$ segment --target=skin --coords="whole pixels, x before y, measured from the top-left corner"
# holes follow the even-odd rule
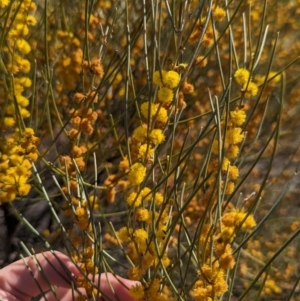
[[[57,287],[55,291],[57,295],[58,300],[65,301],[69,301],[73,300],[72,291],[72,280],[75,284],[76,278],[81,275],[79,271],[67,256],[59,252],[55,252],[54,256],[50,251],[45,253],[37,254],[36,257],[49,282],[44,277],[31,257],[27,257],[22,260],[17,261],[0,270],[0,300],[11,301],[28,301],[32,298],[40,294],[42,290],[45,294],[46,300],[43,296],[42,300],[52,301],[57,300],[51,291],[49,292],[50,287],[48,282]],[[133,281],[126,279],[108,273],[96,275],[94,281],[95,285],[99,283],[102,294],[101,301],[136,301],[129,295],[128,288],[138,283]],[[32,271],[32,275],[24,264],[24,260]],[[84,294],[85,290],[81,287],[79,290]],[[75,292],[75,296],[79,294]],[[112,291],[111,287],[113,288],[114,292]]]

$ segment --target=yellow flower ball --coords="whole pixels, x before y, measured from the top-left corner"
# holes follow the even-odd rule
[[[252,214],[250,214],[246,219],[244,223],[242,225],[242,229],[245,230],[249,230],[255,227],[256,226],[256,222]]]
[[[20,165],[16,167],[15,166],[14,174],[18,176],[20,176],[18,177],[25,175],[23,176],[29,177],[31,173],[31,172],[27,166]],[[26,161],[28,161],[27,159]]]
[[[220,296],[228,290],[228,285],[224,278],[224,276],[220,277],[219,277],[213,281],[215,282],[214,285],[214,292],[215,296],[219,297]]]
[[[17,49],[22,53],[24,54],[28,54],[31,50],[31,47],[27,41],[23,39],[17,39],[16,44]]]
[[[141,205],[141,198],[140,194],[139,197],[136,192],[131,192],[127,198],[126,197],[126,201],[128,205],[133,207],[137,207]]]
[[[147,144],[144,144],[139,147],[139,158],[145,159],[147,154],[147,158],[152,157],[153,157],[154,153],[154,149],[152,148]]]
[[[145,294],[144,287],[142,285],[138,284],[136,285],[131,287],[129,290],[130,295],[136,300],[144,300]]]
[[[29,99],[22,95],[16,95],[16,99],[18,104],[22,107],[27,107],[29,104]]]
[[[162,86],[166,75],[167,73],[167,71],[165,70],[161,70],[161,74],[159,70],[158,70],[154,72],[153,81],[153,83],[159,86]]]
[[[23,156],[13,154],[13,155],[10,156],[10,160],[12,164],[17,165],[19,165],[23,163],[21,162],[25,159],[24,158]]]
[[[29,184],[24,184],[18,187],[18,194],[21,196],[25,196],[29,194],[27,193],[29,193],[31,189],[31,185]]]
[[[166,87],[163,87],[159,89],[157,96],[158,96],[158,100],[163,103],[170,103],[173,99],[174,94],[172,90]]]
[[[81,207],[78,207],[75,212],[76,215],[78,219],[87,218],[88,215],[86,209]]]
[[[145,201],[151,201],[152,197],[152,192],[150,188],[149,187],[145,187],[141,190],[140,194],[144,202]]]
[[[207,64],[207,59],[203,56],[198,56],[196,59],[194,64],[198,67],[202,68],[206,66]]]
[[[244,86],[248,81],[250,76],[250,72],[246,69],[242,68],[240,68],[234,73],[234,77],[236,81],[240,86]]]
[[[213,14],[215,21],[222,21],[226,15],[226,13],[224,9],[218,6],[214,9]]]
[[[158,192],[155,194],[155,202],[156,206],[158,206],[162,204],[164,200],[164,198],[162,194]]]
[[[139,208],[136,213],[136,217],[138,221],[146,221],[148,220],[150,215],[148,209],[144,208]]]
[[[37,22],[36,18],[34,16],[30,15],[28,17],[27,15],[26,24],[29,26],[35,26]]]
[[[232,180],[236,180],[238,178],[239,174],[239,170],[237,166],[230,166],[229,169],[229,179]]]
[[[131,228],[123,227],[122,228],[121,227],[117,233],[118,238],[123,242],[129,242],[131,238],[130,235],[132,234],[132,230]]]
[[[147,126],[145,125],[143,125],[138,127],[134,130],[133,134],[133,138],[142,143],[146,140],[147,136]]]
[[[71,62],[71,58],[69,57],[65,57],[67,58],[64,58],[62,62],[62,66],[65,68],[69,66],[70,66]]]
[[[25,59],[22,59],[19,63],[18,65],[19,69],[19,71],[25,73],[29,73],[31,66],[29,61]]]
[[[4,203],[6,202],[10,202],[14,200],[15,200],[16,196],[16,193],[14,192],[8,192],[0,191],[0,201]]]
[[[14,126],[16,122],[15,118],[9,117],[4,117],[4,120],[3,121],[5,126],[8,127],[12,127]]]
[[[236,145],[230,145],[228,149],[226,154],[228,158],[232,159],[236,158],[239,152],[239,147]]]
[[[235,186],[233,182],[229,181],[230,182],[227,182],[225,193],[225,195],[229,195],[233,193]]]
[[[234,227],[228,227],[224,226],[222,229],[222,230],[221,234],[220,234],[223,239],[223,240],[227,241],[231,241],[229,240],[234,237],[234,233],[235,231]]]
[[[31,153],[27,155],[27,158],[31,159],[32,161],[36,161],[38,158],[38,154],[36,153]]]
[[[34,135],[34,129],[29,127],[28,127],[26,128],[25,129],[23,134],[25,135],[23,136],[30,137]]]
[[[142,262],[142,266],[144,269],[148,269],[149,267],[153,265],[155,257],[149,252],[147,252],[143,257]]]
[[[232,128],[228,130],[227,129],[226,136],[226,142],[229,144],[237,144],[243,141],[244,137],[244,133],[243,133],[241,128],[237,127],[238,128]]]
[[[0,3],[0,7],[3,8],[7,6],[8,6],[8,5],[10,1],[8,0],[1,0]]]
[[[164,267],[168,267],[170,265],[171,261],[167,255],[165,253],[162,259],[162,262],[164,266]]]
[[[180,78],[179,74],[175,71],[172,70],[167,72],[164,78],[164,85],[169,88],[171,89],[175,88],[179,84]]]
[[[128,271],[128,277],[130,280],[134,280],[139,281],[143,276],[145,272],[145,271],[138,267],[130,267]]]
[[[226,269],[226,270],[228,269],[232,269],[235,265],[235,260],[233,256],[232,255],[232,254],[225,253],[221,255],[218,260],[219,260],[220,267]]]
[[[144,102],[140,107],[141,114],[142,114],[144,118],[148,119],[148,117],[153,118],[155,115],[157,111],[157,106],[152,103],[146,102]],[[150,110],[150,114],[149,112]]]
[[[258,86],[253,82],[249,82],[248,86],[247,83],[244,85],[243,90],[247,92],[245,92],[245,97],[247,98],[251,98],[257,95],[258,93]]]
[[[156,116],[156,121],[161,122],[163,124],[165,124],[167,122],[168,118],[168,114],[166,109],[162,107],[161,107],[158,112]]]
[[[14,179],[14,181],[18,183],[18,185],[23,185],[27,184],[28,180],[28,176],[26,175],[20,175],[20,176]]]
[[[29,32],[28,26],[26,24],[18,23],[17,25],[16,23],[15,29],[17,32],[19,37],[26,36]]]
[[[246,114],[244,110],[234,110],[236,111],[231,111],[230,114],[230,120],[234,126],[239,126],[243,124],[245,122],[246,118]]]
[[[27,77],[23,77],[19,78],[15,78],[14,81],[15,81],[15,85],[20,85],[27,88],[30,87],[31,87],[32,83],[31,79]]]
[[[230,163],[228,159],[229,158],[223,157],[222,166],[222,170],[223,172],[227,172],[227,171],[230,167]]]
[[[148,285],[146,293],[147,293],[147,299],[145,300],[158,301],[163,301],[166,299],[161,294],[159,290],[160,290],[160,280],[157,278],[152,279],[148,280]]]
[[[161,129],[153,129],[150,134],[149,137],[154,144],[161,144],[165,139],[165,137]]]
[[[134,231],[133,236],[134,240],[137,244],[141,244],[145,243],[148,238],[148,233],[143,229],[138,229]]]
[[[146,168],[143,164],[139,163],[136,163],[132,165],[129,172],[128,177],[129,182],[133,185],[137,185],[143,182],[144,178],[146,174]]]
[[[212,144],[212,149],[211,149],[213,154],[218,155],[219,151],[219,140],[215,139]],[[222,145],[222,142],[221,143]]]

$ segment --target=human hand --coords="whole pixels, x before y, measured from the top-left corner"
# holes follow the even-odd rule
[[[72,292],[72,287],[71,283],[76,281],[74,280],[82,274],[67,256],[59,252],[55,252],[54,256],[50,251],[45,253],[36,255],[37,260],[43,272],[41,272],[31,257],[27,257],[22,260],[17,261],[0,270],[0,300],[11,301],[27,301],[43,292],[45,293],[45,300],[43,297],[41,300],[53,301],[58,299],[62,301],[71,301],[73,297]],[[132,281],[107,273],[105,274],[96,275],[93,283],[97,284],[100,276],[100,289],[102,293],[100,300],[107,301],[135,301],[129,294],[128,288],[129,288],[137,283]],[[57,298],[50,289],[50,284],[57,287],[55,291]],[[83,287],[78,290],[85,294]],[[32,273],[29,272],[28,267],[30,268]],[[75,296],[79,295],[75,291]],[[28,266],[26,267],[24,260]],[[110,289],[113,288],[114,292]]]

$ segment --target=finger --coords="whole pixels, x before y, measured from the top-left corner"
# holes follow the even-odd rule
[[[36,255],[38,266],[30,256],[11,264],[0,271],[0,296],[4,295],[9,296],[8,300],[19,300],[26,301],[39,294],[43,291],[49,290],[50,286],[49,284],[63,287],[70,288],[71,278],[71,272],[77,277],[81,274],[76,267],[67,256],[59,252],[55,252],[55,255],[50,252],[44,252],[46,253]],[[31,274],[25,264],[26,263],[31,270]]]
[[[116,276],[110,273],[104,273],[100,275],[100,290],[102,294],[102,298],[106,301],[135,301],[135,299],[131,296],[129,292],[129,288],[135,285],[140,284],[139,282],[126,279],[122,278],[123,277]],[[97,277],[93,283],[97,284]]]
[[[69,288],[59,287],[55,290],[55,294],[51,291],[52,292],[47,292],[44,297],[40,298],[39,301],[58,301],[56,300],[63,301],[67,301],[76,300],[76,299],[79,295],[80,294],[76,291],[71,289]],[[86,289],[81,288],[77,289],[84,295],[86,295],[85,290]]]
[[[96,276],[93,282],[94,282],[95,286],[99,286],[102,296],[99,300],[104,301],[135,301],[135,299],[130,296],[128,289],[134,285],[139,284],[139,282],[129,280],[121,277],[117,277],[110,273],[104,274]],[[74,291],[72,295],[72,289],[64,288],[61,287],[56,289],[56,297],[52,292],[48,292],[45,296],[45,298],[41,298],[40,301],[58,301],[56,300],[64,301],[77,300],[75,299],[79,294]],[[79,288],[79,289],[83,295],[87,294],[83,288]]]

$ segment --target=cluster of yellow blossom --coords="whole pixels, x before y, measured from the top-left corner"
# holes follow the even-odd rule
[[[1,124],[0,129],[3,135],[0,147],[0,203],[12,201],[18,196],[25,196],[29,193],[31,186],[28,182],[31,175],[31,161],[35,161],[38,157],[37,150],[39,139],[34,134],[34,130],[30,128],[21,129],[22,120],[31,116],[27,108],[30,102],[27,96],[26,89],[30,88],[32,84],[31,78],[27,75],[30,71],[31,65],[29,61],[24,57],[31,52],[31,47],[27,40],[31,27],[36,24],[36,18],[30,14],[36,11],[36,4],[31,0],[25,0],[23,1],[5,1],[1,3],[1,8],[11,5],[11,9],[1,13],[10,15],[5,17],[11,21],[6,38],[6,43],[3,49],[5,70],[14,75],[9,82],[6,83],[7,91],[5,96],[1,94],[0,103],[3,107],[1,114]]]
[[[86,169],[85,155],[87,154],[87,149],[83,144],[79,144],[80,134],[91,135],[94,130],[94,125],[98,117],[99,111],[95,111],[93,108],[93,104],[98,102],[98,96],[95,91],[91,90],[84,94],[78,92],[74,94],[72,106],[69,111],[70,117],[70,122],[72,127],[67,133],[70,139],[73,146],[72,149],[72,156],[64,155],[60,156],[60,169],[68,173],[71,178],[68,184],[70,188],[71,192],[76,192],[78,187],[77,183],[75,179],[77,173],[75,163],[80,172]],[[68,216],[72,215],[72,211],[66,202],[64,205],[64,214]],[[67,187],[63,187],[63,192],[68,193]],[[97,66],[101,65],[100,60],[98,60],[98,64]],[[82,67],[80,63],[80,68],[82,71]]]
[[[239,171],[237,166],[232,165],[230,161],[236,158],[239,152],[239,148],[238,144],[242,142],[244,138],[244,133],[240,126],[245,122],[246,118],[246,114],[244,110],[238,107],[237,109],[229,112],[229,120],[225,135],[224,152],[225,156],[223,156],[222,161],[221,170],[224,175],[228,179],[225,190],[225,194],[231,194],[234,189],[234,183],[233,181],[237,179],[239,175]],[[215,179],[216,170],[218,170],[218,159],[212,159],[209,165],[209,171],[212,172],[212,176],[209,181],[213,183]],[[212,153],[216,155],[220,154],[219,153],[219,140],[214,140],[212,147]],[[225,183],[222,184],[225,185]]]
[[[133,185],[137,185],[142,183],[144,179],[146,172],[146,167],[141,163],[137,162],[132,165],[129,172],[128,177],[129,182]]]
[[[133,234],[133,238],[129,239],[133,241],[127,245],[127,254],[136,266],[129,269],[128,274],[129,278],[133,280],[141,280],[147,271],[151,267],[155,267],[160,266],[160,260],[165,268],[169,267],[170,261],[167,255],[165,254],[160,258],[158,253],[162,251],[163,247],[160,245],[158,251],[156,250],[155,245],[153,241],[147,246],[147,241],[148,235],[146,231],[142,229],[137,229]],[[142,258],[142,262],[140,262],[141,257],[140,254],[144,257]],[[142,235],[138,238],[137,234]],[[138,243],[137,247],[133,244]]]
[[[69,156],[60,156],[61,170],[67,172],[71,179],[70,179],[68,184],[69,188],[63,185],[62,190],[64,194],[69,196],[69,200],[62,205],[62,209],[64,210],[64,215],[70,218],[73,218],[74,225],[68,233],[73,247],[72,256],[74,260],[82,271],[82,276],[77,279],[76,285],[85,289],[87,296],[83,295],[78,297],[76,300],[80,301],[85,300],[90,300],[100,295],[99,291],[95,289],[89,280],[84,275],[98,273],[98,267],[95,266],[94,259],[94,234],[90,217],[90,210],[95,210],[97,200],[93,197],[89,197],[88,200],[81,196],[77,196],[78,190],[80,184],[76,181],[77,169],[82,172],[86,169],[85,156],[87,152],[87,148],[83,145],[78,146],[74,145],[72,149],[72,158]]]
[[[203,27],[206,22],[206,18],[202,18],[202,19],[198,21],[198,26],[195,26],[195,27],[193,31],[189,37],[189,41],[192,45],[193,44],[198,42],[202,34],[203,34],[202,43],[200,44],[206,47],[210,47],[213,45],[214,41],[214,34],[217,38],[218,34],[218,33],[216,29],[214,29],[212,24],[209,20],[206,30],[204,34],[203,33]],[[224,9],[218,6],[216,6],[212,12],[213,16],[215,22],[219,22],[223,20],[226,15],[226,13]]]
[[[86,156],[88,152],[88,144],[81,142],[80,138],[84,135],[90,136],[94,131],[95,123],[102,111],[94,109],[98,103],[98,94],[93,88],[84,94],[77,91],[73,97],[72,107],[69,109],[70,123],[73,127],[67,132],[72,144],[72,155],[60,155],[60,169],[68,174],[69,178],[69,183],[62,188],[63,193],[69,196],[68,201],[63,204],[64,214],[69,217],[73,217],[74,226],[69,232],[73,248],[72,257],[82,271],[83,276],[78,279],[76,285],[85,289],[87,296],[79,296],[77,300],[91,300],[99,297],[99,292],[84,275],[98,273],[98,267],[95,266],[94,257],[95,253],[94,242],[94,234],[90,218],[91,210],[95,210],[97,201],[97,197],[88,197],[88,200],[82,196],[78,196],[79,187],[81,184],[76,180],[78,171],[83,172],[86,168]],[[77,68],[78,74],[84,69],[90,71],[96,78],[101,79],[104,73],[100,59],[94,59],[89,62],[87,61],[81,62],[81,56],[74,60],[78,63],[72,66]],[[105,185],[109,186],[113,181],[112,177],[106,180]],[[68,67],[72,60],[65,60],[65,67]],[[68,77],[66,77],[67,82],[72,86],[72,81],[68,81]],[[60,86],[59,85],[57,92],[63,91]],[[63,37],[63,32],[57,32]],[[110,190],[111,195],[116,191]],[[77,41],[73,40],[74,44]]]
[[[166,252],[162,253],[165,247],[167,232],[167,225],[169,221],[169,215],[170,205],[166,205],[164,208],[161,206],[164,200],[163,195],[158,192],[154,192],[149,188],[145,186],[139,193],[133,192],[127,197],[127,203],[135,209],[135,217],[137,222],[134,228],[122,227],[117,233],[118,238],[121,243],[127,245],[126,252],[129,257],[134,264],[135,265],[128,270],[128,275],[129,279],[134,280],[141,281],[149,268],[153,267],[156,268],[162,265],[166,268],[170,265],[170,260]],[[130,292],[136,300],[141,300],[145,297],[149,300],[165,300],[161,291],[157,289],[152,291],[153,284],[144,284],[132,288]],[[154,202],[157,211],[152,211],[150,208]],[[153,280],[159,283],[159,279],[155,279]]]
[[[81,134],[90,135],[94,132],[94,125],[98,117],[98,111],[93,110],[93,104],[98,102],[98,96],[96,92],[92,90],[84,94],[78,92],[74,94],[73,101],[74,99],[73,106],[69,111],[70,117],[70,122],[73,127],[67,132],[72,144],[72,155],[60,155],[60,169],[65,172],[71,177],[68,183],[71,193],[76,193],[78,188],[78,182],[75,180],[77,175],[77,169],[82,173],[86,168],[86,158],[88,147],[83,143],[79,143]],[[72,215],[72,211],[68,203],[64,203],[64,214],[68,216]],[[65,194],[69,194],[68,188],[64,186],[62,188]]]
[[[127,202],[132,202],[134,207],[139,207],[136,211],[136,220],[140,222],[144,222],[148,227],[149,232],[153,227],[153,221],[155,225],[156,238],[159,243],[163,243],[166,235],[166,225],[169,219],[168,213],[169,206],[166,206],[166,208],[161,208],[161,211],[153,212],[146,208],[146,203],[150,204],[154,202],[158,208],[163,202],[163,198],[162,194],[158,193],[153,194],[150,189],[147,187],[141,190],[141,196],[133,192],[131,194],[127,200]],[[133,237],[137,236],[132,228],[122,227],[118,232],[118,236],[121,242],[127,242],[136,239]],[[138,244],[140,248],[144,252],[147,248],[146,240],[148,238],[148,234],[145,234],[145,239]],[[134,262],[138,262],[138,257],[133,254],[132,258],[131,258]],[[142,233],[141,231],[144,229],[140,229],[140,237]],[[144,206],[140,203],[142,199]],[[139,202],[139,206],[135,205]]]
[[[142,115],[147,122],[134,129],[133,136],[133,140],[131,146],[132,150],[131,153],[133,159],[138,159],[147,162],[147,160],[152,158],[154,154],[154,146],[164,142],[165,136],[163,130],[168,120],[168,108],[169,108],[174,96],[173,89],[179,84],[180,78],[179,74],[173,70],[162,70],[161,72],[157,71],[154,74],[153,82],[160,86],[157,97],[157,101],[155,103],[149,102],[145,102],[141,104],[140,109]],[[129,182],[133,185],[141,184],[144,179],[146,173],[146,169],[142,163],[137,162],[132,165],[129,172],[128,177]]]
[[[90,63],[88,61],[84,61],[83,63],[83,67],[85,70],[89,70],[92,74],[100,78],[101,79],[103,77],[104,73],[103,67],[101,61],[98,59],[92,59]]]
[[[250,78],[250,74],[249,70],[243,68],[239,68],[234,74],[234,77],[236,81],[241,87],[241,92],[243,96],[247,98],[251,98],[257,95],[258,91],[258,87],[256,83],[252,82]]]
[[[163,104],[168,104],[172,102],[174,95],[173,89],[177,87],[179,83],[180,79],[179,75],[176,71],[172,70],[166,71],[168,70],[162,70],[160,71],[155,71],[153,78],[153,83],[159,86],[160,88],[157,95],[158,101]]]
[[[222,216],[222,222],[225,227],[235,227],[233,228],[238,229],[240,228],[247,231],[251,229],[256,226],[256,223],[253,217],[253,215],[249,215],[241,209],[236,209],[238,210],[232,210],[231,212],[227,213]]]
[[[268,295],[272,295],[276,294],[277,295],[282,293],[282,289],[274,279],[267,279],[264,286],[264,293]]]
[[[239,229],[249,230],[256,226],[256,223],[252,215],[247,215],[247,213],[242,210],[233,210],[224,214],[221,219],[222,224],[221,231],[213,237],[213,252],[215,256],[210,259],[207,263],[202,266],[199,272],[199,280],[197,280],[193,288],[192,293],[194,300],[201,301],[214,300],[214,297],[218,297],[227,291],[228,287],[225,277],[226,273],[226,270],[231,269],[235,266],[235,260],[232,254],[231,244],[236,234]],[[199,242],[202,244],[206,243],[207,247],[206,253],[211,255],[210,244],[211,246],[210,240],[207,236],[211,227],[208,225],[204,225]]]
[[[77,92],[74,95],[74,101],[78,104],[75,109],[75,105],[69,112],[71,119],[71,123],[73,127],[68,133],[70,138],[74,140],[82,133],[86,135],[91,135],[94,130],[94,125],[101,111],[97,111],[93,109],[93,103],[98,103],[98,96],[95,90],[91,90],[84,94]],[[90,64],[94,66],[93,69],[97,76],[103,76],[103,70],[100,59],[94,59]],[[88,66],[89,63],[85,60],[84,65]]]
[[[237,107],[237,109],[233,111],[230,111],[229,115],[229,121],[228,128],[226,132],[225,142],[225,146],[227,150],[226,155],[229,159],[235,159],[237,156],[239,152],[239,148],[238,144],[239,144],[243,141],[244,137],[244,132],[243,132],[241,127],[240,126],[245,122],[246,118],[246,114],[244,110],[240,108]]]
[[[89,91],[86,96],[78,92],[74,96],[74,100],[79,103],[79,107],[76,109],[72,108],[69,112],[71,119],[71,123],[73,127],[68,133],[70,138],[73,140],[75,140],[81,132],[86,135],[91,135],[94,130],[94,125],[98,117],[98,113],[92,109],[91,104],[93,102],[98,102],[98,97],[95,91]]]
[[[224,214],[221,219],[222,225],[220,233],[214,237],[214,250],[216,255],[219,262],[220,267],[224,269],[231,269],[234,267],[235,263],[234,259],[232,255],[232,252],[230,244],[234,239],[238,230],[241,229],[247,231],[249,231],[255,227],[256,223],[254,218],[252,214],[247,215],[247,213],[239,209],[235,210],[235,209],[229,212]]]
[[[108,203],[114,203],[117,190],[116,192],[116,185],[120,185],[118,186],[123,190],[127,185],[127,181],[121,180],[120,179],[121,176],[118,174],[112,174],[108,176],[104,182],[104,186],[106,186],[107,187],[106,194],[107,199],[106,197]],[[95,203],[96,207],[94,207],[94,209],[98,209],[98,203],[99,202]]]
[[[149,280],[145,285],[145,286],[138,284],[130,288],[130,293],[134,298],[135,300],[140,301],[146,300],[149,301],[161,301],[172,300],[168,294],[169,292],[168,288],[165,286],[163,290],[162,287],[160,279],[156,278]]]
[[[32,161],[36,161],[38,157],[37,151],[37,147],[39,143],[39,138],[35,137],[33,128],[27,128],[22,132],[16,131],[12,137],[8,138],[4,138],[2,152],[0,158],[0,203],[12,201],[18,196],[26,196],[29,192],[31,188],[31,184],[28,184],[31,173]]]
[[[197,280],[195,284],[191,293],[194,300],[197,301],[205,301],[214,300],[215,298],[220,296],[227,291],[228,287],[227,283],[225,279],[225,274],[224,270],[219,267],[218,261],[216,261],[211,264],[207,263],[202,266],[200,271],[198,275],[199,280]]]
[[[239,229],[250,230],[256,225],[254,218],[242,210],[232,210],[228,213],[225,213],[221,218],[221,226],[213,235],[211,232],[213,226],[209,224],[205,224],[202,229],[200,236],[200,244],[204,248],[203,252],[208,256],[209,260],[200,268],[199,277],[192,290],[192,296],[194,300],[201,301],[213,300],[217,297],[226,292],[228,288],[225,277],[227,269],[232,269],[235,265],[235,259],[234,259],[231,245]],[[235,110],[230,111],[226,117],[227,121],[224,135],[213,142],[211,150],[213,154],[208,166],[208,171],[212,174],[207,182],[210,186],[205,192],[201,200],[201,206],[205,208],[211,199],[213,204],[216,199],[216,191],[213,189],[217,173],[220,170],[222,177],[221,188],[226,196],[234,192],[234,182],[239,176],[239,168],[231,163],[238,156],[239,150],[239,145],[244,139],[244,133],[241,126],[246,120],[246,114],[242,106],[237,106]],[[257,94],[257,90],[254,89],[256,85],[250,81],[250,72],[244,69],[240,69],[235,74],[235,79],[242,88],[245,97],[251,97]],[[219,157],[221,151],[221,162],[219,162]]]
[[[87,57],[84,57],[82,38],[86,33],[82,26],[85,22],[85,14],[83,13],[83,8],[78,8],[78,13],[74,15],[74,11],[70,15],[66,4],[64,3],[66,11],[65,20],[71,24],[73,24],[71,30],[69,26],[57,26],[56,14],[52,13],[47,14],[49,25],[47,39],[48,44],[49,60],[50,64],[55,64],[54,74],[56,79],[55,90],[58,94],[57,103],[61,104],[65,107],[68,103],[68,99],[67,94],[71,91],[76,90],[78,84],[82,78],[82,66],[83,60]],[[87,37],[90,43],[95,43],[95,32],[99,32],[99,15],[91,13],[89,16],[89,24],[87,30]],[[83,65],[84,69],[89,70],[92,75],[101,78],[103,73],[102,65],[97,64],[97,59],[92,61],[89,63],[85,62]],[[49,2],[49,12],[53,11],[57,8]],[[91,80],[88,76],[84,78],[86,84],[89,85]],[[44,64],[44,56],[37,54],[37,56]],[[39,50],[43,50],[42,46]]]
[[[90,220],[90,209],[96,209],[91,204],[95,204],[93,196],[87,200],[81,196],[77,196],[79,183],[75,180],[77,173],[75,163],[80,171],[86,170],[85,160],[84,160],[87,150],[85,146],[78,146],[74,145],[72,149],[72,155],[73,159],[69,156],[60,156],[61,169],[66,172],[67,171],[70,177],[74,177],[68,183],[70,190],[65,186],[61,187],[64,194],[69,196],[69,200],[62,205],[62,209],[64,210],[64,215],[73,219],[74,227],[71,228],[68,233],[73,247],[72,256],[73,260],[78,264],[79,268],[83,271],[82,275],[86,275],[98,272],[98,268],[95,266],[94,259],[94,233],[92,228],[92,224]],[[78,278],[76,286],[85,288],[88,296],[79,296],[77,300],[87,300],[93,296],[99,296],[99,292],[93,288],[90,281],[84,276]]]
[[[92,225],[90,221],[90,214],[89,210],[88,201],[79,199],[75,197],[72,197],[72,205],[74,212],[74,223],[80,230],[85,231],[78,235],[73,228],[70,233],[71,241],[74,249],[72,256],[74,261],[78,264],[79,268],[83,271],[83,275],[78,278],[76,283],[77,287],[81,287],[85,289],[87,296],[80,296],[75,300],[91,300],[95,298],[95,296],[99,297],[100,293],[91,283],[84,275],[94,274],[98,273],[98,268],[95,264],[94,259],[94,234],[92,229]]]
[[[80,79],[80,75],[82,71],[83,53],[80,40],[72,33],[67,31],[63,31],[59,29],[55,32],[49,32],[49,36],[56,36],[56,39],[50,43],[49,48],[50,61],[55,61],[55,71],[57,78],[57,83],[55,86],[56,92],[63,93],[66,91],[73,90],[76,88],[76,84]],[[63,106],[65,98],[67,97],[63,94],[61,99]],[[62,54],[57,57],[57,53],[61,53]]]
[[[128,169],[128,181],[132,186],[134,190],[127,193],[126,198],[127,205],[133,210],[136,221],[134,227],[130,228],[127,226],[121,228],[117,233],[118,240],[123,244],[127,244],[126,253],[134,264],[128,271],[128,275],[129,279],[141,281],[150,267],[169,266],[170,261],[165,250],[166,237],[168,233],[167,225],[169,221],[169,216],[170,204],[161,205],[164,203],[164,197],[161,193],[143,185],[147,169],[146,163],[152,160],[156,146],[164,142],[165,138],[163,131],[168,121],[170,108],[174,95],[173,89],[178,86],[180,79],[179,73],[174,70],[163,70],[154,72],[153,82],[160,87],[155,102],[145,102],[141,104],[140,109],[141,114],[145,121],[143,124],[135,128],[133,132],[131,144],[131,159],[135,161],[130,167],[127,157],[120,164],[120,169],[126,172]],[[158,288],[160,280],[156,278],[149,283],[133,287],[130,291],[132,295],[135,299],[140,300],[147,297],[147,300],[165,300],[162,292]]]
[[[133,137],[135,140],[143,144],[149,141],[146,140],[151,140],[148,142],[155,144],[161,144],[165,139],[165,137],[161,129],[152,129],[148,136],[148,127],[146,124],[142,124],[144,125],[138,127],[134,130]]]
[[[73,196],[78,192],[78,182],[75,180],[78,172],[77,169],[82,172],[86,169],[86,165],[85,158],[87,152],[87,148],[83,145],[74,145],[72,149],[72,157],[67,155],[62,155],[59,157],[60,163],[60,169],[68,174],[69,180],[68,187],[63,185],[62,190],[65,195],[69,195],[71,193],[70,197],[72,202],[65,202],[62,206],[63,211],[65,216],[69,217],[73,216],[75,212],[72,207],[76,208],[78,206],[80,207],[77,219],[76,219],[78,226],[81,230],[85,230],[87,228],[88,222],[87,214],[86,209],[87,204],[85,200],[84,202],[85,206],[79,201],[77,197]],[[83,207],[84,208],[85,214],[83,214]]]
[[[81,145],[81,146],[74,145],[72,149],[73,159],[69,156],[65,155],[66,156],[60,156],[60,158],[61,170],[66,171],[67,171],[69,176],[74,177],[76,177],[77,172],[75,167],[74,165],[74,161],[80,171],[82,171],[85,169],[85,165],[84,154],[85,156],[87,150],[85,146]]]
[[[30,116],[30,112],[26,109],[29,104],[29,100],[25,93],[27,88],[31,87],[32,83],[31,79],[26,74],[30,73],[31,66],[30,62],[24,57],[31,52],[31,47],[27,40],[31,27],[35,25],[37,21],[33,15],[31,15],[36,9],[36,4],[32,1],[27,0],[25,1],[12,1],[11,19],[13,17],[13,13],[17,13],[14,21],[13,21],[7,36],[7,43],[3,50],[7,57],[7,63],[6,65],[7,71],[14,75],[13,82],[8,84],[14,87],[13,88],[8,96],[9,102],[5,108],[5,112],[4,125],[10,127],[15,126],[15,120],[14,116],[19,113],[22,118],[27,118]],[[14,108],[17,103],[18,109]],[[14,100],[15,97],[16,103]]]
[[[152,201],[157,205],[155,206],[160,206],[163,202],[163,195],[159,192],[152,192],[150,188],[149,187],[145,187],[138,192],[140,193],[132,192],[130,193],[126,199],[126,201],[129,206],[137,208],[141,206],[142,203],[146,204],[147,202]],[[151,212],[148,212],[147,215],[151,216]],[[151,220],[148,221],[151,222]]]

